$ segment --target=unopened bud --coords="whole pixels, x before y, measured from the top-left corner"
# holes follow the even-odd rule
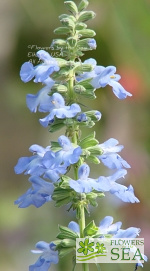
[[[76,5],[73,1],[65,1],[64,3],[67,9],[72,13],[76,15],[78,13],[78,9]]]
[[[90,3],[86,0],[81,0],[81,1],[78,6],[78,10],[79,12],[85,9],[86,9],[89,4]]]
[[[92,11],[83,11],[82,13],[81,11],[79,18],[78,17],[78,22],[84,22],[89,20],[95,18],[96,14]]]

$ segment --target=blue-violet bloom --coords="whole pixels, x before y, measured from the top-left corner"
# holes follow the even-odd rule
[[[82,154],[82,150],[81,147],[77,146],[75,146],[70,142],[69,138],[63,135],[58,138],[58,142],[60,146],[62,149],[56,152],[55,157],[55,161],[56,165],[60,165],[62,164],[66,167],[70,165],[70,164],[74,164],[78,162],[79,159],[81,154]]]
[[[127,188],[126,186],[116,183],[116,179],[117,180],[124,177],[127,173],[128,172],[124,169],[119,170],[111,176],[107,177],[101,176],[97,179],[94,179],[88,178],[90,171],[90,167],[86,164],[84,164],[79,167],[78,173],[79,179],[77,180],[72,180],[72,178],[69,182],[70,187],[79,193],[88,193],[92,191],[92,189],[102,192],[110,192],[110,193],[115,195],[125,202],[129,202],[133,203],[135,202],[139,202],[139,200],[135,197],[133,188],[131,185]]]
[[[71,118],[75,117],[81,110],[79,105],[75,103],[69,106],[65,106],[65,102],[63,97],[58,93],[54,93],[49,99],[48,103],[44,104],[41,108],[44,112],[50,112],[50,114],[44,118],[39,120],[42,126],[47,127],[51,122],[54,118],[55,116],[60,119]]]
[[[59,260],[58,256],[58,252],[59,251],[55,250],[56,246],[53,242],[49,243],[43,241],[39,241],[35,246],[38,250],[31,250],[32,253],[36,253],[37,254],[42,253],[42,254],[38,259],[35,264],[29,266],[29,271],[48,271],[52,263],[57,264]]]
[[[30,157],[23,157],[19,158],[19,159],[15,167],[14,168],[16,174],[20,174],[24,172],[25,175],[29,174],[32,175],[42,175],[45,171],[45,170],[42,165],[42,160],[46,152],[50,150],[50,146],[48,146],[45,148],[36,144],[33,144],[29,149],[34,155]]]
[[[40,112],[46,112],[43,109],[45,104],[47,104],[49,100],[49,95],[48,95],[51,91],[51,87],[53,86],[55,82],[50,78],[47,78],[43,83],[45,86],[36,94],[35,95],[31,94],[27,94],[26,98],[26,102],[28,107],[30,110],[30,111],[35,113],[37,111],[37,107]]]
[[[118,81],[121,79],[120,75],[116,74],[116,67],[114,66],[102,67],[104,66],[98,66],[96,60],[91,58],[83,62],[86,63],[93,65],[93,70],[92,72],[88,72],[82,73],[84,74],[77,78],[78,81],[83,80],[89,78],[91,78],[91,85],[96,89],[106,87],[104,86],[108,85],[112,87],[112,90],[116,97],[120,99],[124,99],[128,96],[132,96],[132,94],[131,93],[126,91]]]
[[[110,139],[101,144],[99,144],[99,147],[102,149],[103,153],[102,155],[98,156],[98,157],[104,165],[111,169],[120,169],[124,167],[126,168],[130,168],[130,165],[119,155],[117,154],[125,147],[122,145],[116,145],[119,143],[116,139],[112,138],[110,138]]]
[[[54,190],[54,188],[53,184],[50,183],[45,181],[41,178],[37,176],[33,176],[29,178],[29,180],[32,184],[32,187],[28,189],[26,193],[19,197],[15,202],[15,204],[18,204],[18,207],[21,208],[25,208],[31,205],[33,205],[38,208],[42,206],[45,203],[52,200],[51,197],[52,194]]]
[[[60,69],[56,60],[54,59],[56,58],[51,57],[49,53],[43,50],[39,50],[36,54],[39,59],[43,61],[44,62],[34,67],[32,63],[30,62],[25,62],[22,66],[20,72],[20,76],[22,81],[26,83],[33,79],[35,76],[34,83],[43,82],[54,72],[56,72]]]

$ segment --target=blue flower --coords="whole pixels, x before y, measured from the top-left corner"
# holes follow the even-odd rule
[[[58,252],[59,251],[55,250],[56,246],[53,242],[49,243],[43,242],[45,241],[40,241],[35,245],[38,250],[33,250],[30,252],[34,253],[38,253],[36,254],[42,253],[42,254],[38,259],[35,264],[29,266],[29,271],[48,271],[52,263],[57,264],[59,260],[58,256]]]
[[[36,55],[37,55],[38,58],[44,62],[34,67],[32,63],[28,62],[25,62],[22,66],[20,72],[20,76],[22,81],[26,83],[33,79],[35,76],[34,82],[36,83],[40,82],[44,82],[53,72],[58,71],[60,69],[56,60],[54,59],[56,58],[51,57],[49,53],[43,50],[39,50]]]
[[[63,164],[62,166],[59,160],[56,161],[57,158],[56,153],[55,153],[51,151],[47,151],[44,156],[42,160],[42,165],[45,170],[44,177],[45,178],[47,178],[53,182],[55,182],[59,180],[61,174],[65,174],[66,172],[66,166]]]
[[[71,118],[75,117],[81,110],[79,105],[75,103],[69,106],[65,106],[65,102],[63,97],[58,93],[54,93],[49,99],[48,103],[45,104],[40,107],[43,112],[50,112],[50,114],[44,118],[39,120],[42,126],[47,127],[52,120],[53,120],[55,116],[60,119]]]
[[[103,150],[103,154],[99,156],[98,157],[104,165],[111,169],[120,169],[124,167],[126,168],[130,168],[130,166],[121,156],[116,153],[119,152],[125,147],[122,145],[115,146],[119,143],[116,139],[112,138],[110,138],[110,139],[101,144],[99,144],[99,147]]]
[[[97,45],[95,39],[91,39],[88,41],[88,45],[89,45],[91,49],[96,49]]]
[[[52,194],[54,190],[54,186],[50,183],[45,181],[41,178],[37,176],[33,176],[29,178],[30,183],[31,181],[32,187],[28,189],[26,193],[19,197],[15,202],[15,204],[18,204],[19,208],[25,208],[31,205],[33,205],[38,208],[42,206],[45,203],[52,200],[51,197]]]
[[[43,82],[46,85],[35,95],[31,94],[27,94],[26,100],[28,108],[29,108],[31,112],[36,112],[38,107],[39,112],[40,111],[41,112],[45,112],[43,108],[45,107],[43,106],[49,102],[49,98],[50,98],[48,94],[50,93],[51,89],[51,88],[55,82],[50,78],[49,78],[47,79]]]
[[[86,164],[82,164],[84,165],[81,165],[78,171],[79,180],[72,180],[72,178],[69,182],[70,187],[76,191],[78,193],[88,193],[92,191],[93,189],[97,191],[104,192],[110,192],[110,193],[115,195],[125,202],[129,202],[133,203],[135,202],[139,202],[139,200],[135,197],[133,188],[131,185],[127,188],[126,186],[116,183],[116,180],[122,178],[126,175],[127,171],[123,169],[119,170],[111,176],[107,177],[101,176],[97,179],[94,179],[88,178],[90,171],[90,167]]]
[[[107,216],[100,222],[99,227],[99,229],[101,234],[116,234],[120,228],[122,224],[122,222],[117,222],[113,224],[112,225],[113,221],[113,217],[109,216]]]
[[[78,146],[74,146],[66,136],[63,135],[58,138],[58,142],[62,149],[56,152],[55,155],[55,161],[56,165],[60,165],[62,164],[66,167],[70,165],[70,164],[74,164],[78,162],[79,159],[82,152],[82,149]]]
[[[106,192],[108,191],[112,194],[113,194],[119,198],[123,201],[125,202],[138,203],[139,201],[137,197],[135,197],[133,187],[130,185],[127,189],[127,187],[121,184],[116,183],[116,179],[117,180],[121,178],[125,178],[124,177],[127,173],[128,172],[124,169],[121,169],[119,170],[111,176],[107,177],[102,176],[98,178],[97,183],[97,187],[96,187],[98,191]]]
[[[82,73],[84,74],[77,78],[78,81],[83,80],[89,78],[91,78],[91,85],[96,89],[105,87],[107,85],[111,86],[113,92],[117,98],[121,99],[125,99],[128,96],[132,96],[132,94],[126,91],[121,85],[118,81],[121,79],[120,75],[116,74],[116,67],[114,66],[102,67],[104,66],[97,66],[97,63],[95,59],[90,58],[83,63],[87,63],[93,65],[93,70],[92,72],[88,72]]]
[[[50,145],[45,148],[35,144],[36,145],[32,145],[29,149],[34,155],[30,157],[23,157],[19,159],[17,164],[14,169],[16,174],[20,174],[24,172],[25,176],[27,174],[40,176],[44,174],[43,178],[47,178],[51,180],[49,181],[56,182],[60,178],[60,174],[65,174],[66,172],[66,168],[64,165],[60,165],[58,160],[58,163],[56,163],[56,154],[50,150]]]
[[[45,148],[36,144],[33,144],[29,149],[34,155],[30,157],[21,157],[18,161],[18,162],[14,168],[16,174],[20,174],[24,172],[25,176],[26,174],[35,175],[42,175],[45,171],[42,165],[42,160],[44,156],[45,153],[49,150],[50,150],[50,146],[48,146]]]
[[[84,164],[80,166],[78,170],[78,175],[79,179],[77,180],[73,180],[72,178],[69,182],[70,187],[76,191],[78,193],[88,193],[92,191],[93,185],[93,184],[95,180],[93,179],[88,178],[90,172],[90,168],[89,167],[87,164]]]

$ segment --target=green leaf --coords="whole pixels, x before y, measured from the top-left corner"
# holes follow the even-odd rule
[[[72,198],[71,200],[71,197],[67,197],[67,198],[60,200],[59,200],[55,203],[55,207],[60,207],[64,205],[66,205],[71,202]]]
[[[92,155],[96,155],[94,156],[101,155],[103,152],[99,146],[98,145],[96,146],[86,148],[88,149],[88,150],[91,154]]]
[[[52,141],[51,142],[51,150],[54,151],[59,151],[61,148],[58,142]]]
[[[94,221],[92,221],[85,227],[84,232],[84,236],[90,236],[95,235],[98,231],[98,226],[97,228]]]
[[[80,146],[82,149],[86,149],[86,148],[94,146],[98,144],[99,143],[97,139],[95,139],[95,132],[93,132],[80,141]]]
[[[55,119],[54,123],[52,123],[49,127],[49,132],[54,132],[64,127],[66,125],[62,122],[64,121],[62,119],[60,122],[56,120]]]
[[[81,1],[78,6],[78,11],[80,12],[85,9],[86,9],[89,4],[90,3],[86,0],[81,0]]]
[[[77,39],[72,37],[69,37],[67,40],[68,43],[70,47],[75,47],[77,43]]]
[[[59,251],[59,256],[60,258],[64,257],[68,254],[69,254],[74,251],[74,248],[61,248]]]
[[[61,243],[61,246],[64,247],[76,247],[76,240],[68,239],[63,239]]]
[[[66,7],[69,11],[75,15],[78,14],[78,9],[76,5],[73,1],[65,1],[64,3]]]
[[[52,199],[55,201],[57,201],[65,199],[69,197],[70,197],[70,195],[71,189],[66,189],[68,188],[64,189],[57,187],[56,189],[55,187],[53,194],[52,195]]]
[[[79,18],[78,17],[78,22],[83,22],[87,21],[91,19],[94,19],[96,15],[93,11],[83,11],[82,13],[81,11]]]
[[[66,239],[67,238],[71,239],[76,240],[76,238],[79,238],[79,235],[67,227],[61,226],[59,226],[60,233],[57,235],[57,238],[62,239]]]
[[[100,162],[98,158],[92,155],[89,155],[86,159],[90,162],[91,162],[95,164],[100,164]]]

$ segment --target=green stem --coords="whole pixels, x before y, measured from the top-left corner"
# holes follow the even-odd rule
[[[81,204],[79,208],[80,208],[80,213],[79,211],[80,215],[79,221],[80,233],[80,238],[84,238],[85,221],[85,215],[84,206],[81,201]],[[89,271],[89,267],[88,263],[82,263],[82,270],[85,271]]]

